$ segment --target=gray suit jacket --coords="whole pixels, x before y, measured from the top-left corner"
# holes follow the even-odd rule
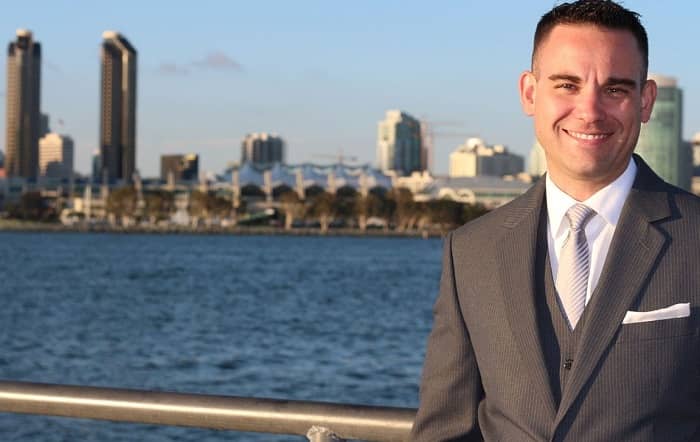
[[[420,406],[412,432],[413,441],[437,442],[442,441],[700,441],[700,199],[661,181],[640,158],[635,157],[639,172],[620,218],[598,285],[589,302],[574,361],[558,407],[553,398],[538,331],[535,280],[536,245],[545,190],[544,178],[518,199],[454,231],[446,238],[440,293],[434,308],[434,323],[428,345],[420,392]],[[691,303],[690,317],[622,325],[627,310],[655,311],[679,303]]]

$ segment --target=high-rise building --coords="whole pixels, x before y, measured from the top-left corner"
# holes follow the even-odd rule
[[[136,108],[137,52],[125,37],[114,31],[104,31],[101,55],[101,66],[102,70],[101,89],[100,151],[101,155],[101,174],[111,182],[116,181],[131,182],[136,168],[135,162],[136,156]]]
[[[694,137],[690,142],[691,146],[693,162],[693,176],[700,176],[700,131],[694,135]]]
[[[74,144],[71,137],[54,133],[49,133],[40,139],[39,144],[40,151],[39,158],[40,176],[61,179],[71,179],[73,174],[74,158]]]
[[[421,125],[418,120],[406,113],[399,110],[388,110],[386,114],[386,118],[378,123],[377,154],[377,161],[379,169],[385,172],[392,171],[400,175],[409,175],[415,171],[423,171],[428,159],[422,148]]]
[[[95,149],[92,154],[91,161],[91,182],[96,183],[100,182],[104,178],[101,174],[101,157],[99,149]]]
[[[183,155],[161,155],[161,180],[167,182],[171,177],[175,181],[197,181],[199,174],[199,158],[197,154],[187,154]]]
[[[657,95],[649,123],[642,125],[636,151],[650,166],[655,172],[667,181],[684,189],[690,190],[690,178],[692,167],[692,159],[689,145],[682,140],[682,91],[678,86],[675,78],[656,75],[650,75],[650,78],[656,81],[658,88]]]
[[[501,145],[487,146],[481,138],[470,138],[463,144],[450,154],[449,173],[450,177],[498,176],[513,175],[523,172],[524,166],[524,160],[522,156],[510,153],[505,146]]]
[[[253,133],[248,135],[243,139],[241,147],[241,163],[249,162],[257,166],[264,167],[268,167],[276,163],[284,163],[285,154],[284,150],[285,144],[282,138],[278,136],[265,133]]]
[[[40,116],[40,138],[45,136],[46,135],[51,132],[50,125],[50,119],[48,114],[41,113]]]
[[[421,142],[421,170],[426,171],[432,171],[433,169],[434,136],[433,128],[430,122],[426,120],[420,120]]]
[[[34,41],[31,31],[21,29],[16,32],[17,39],[9,44],[7,61],[6,122],[6,152],[5,169],[8,177],[15,177],[36,178],[38,170],[38,146],[40,131],[40,88],[41,66],[41,47],[39,43]]]

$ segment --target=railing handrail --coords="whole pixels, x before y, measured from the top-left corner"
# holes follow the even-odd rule
[[[341,438],[381,442],[407,441],[415,415],[416,409],[304,401],[164,392],[115,388],[78,386],[7,381],[0,381],[0,412],[33,414],[179,426],[186,426],[213,429],[299,435],[306,435],[310,428],[316,426],[328,428]]]

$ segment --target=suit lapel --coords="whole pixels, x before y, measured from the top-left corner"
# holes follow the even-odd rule
[[[555,427],[560,423],[579,394],[591,377],[618,330],[626,313],[638,297],[642,288],[653,274],[653,270],[666,246],[666,238],[651,223],[671,215],[667,194],[663,183],[641,160],[637,159],[638,169],[637,178],[624,207],[609,250],[599,282],[586,309],[582,332],[569,381],[566,386],[555,422]]]
[[[507,230],[496,244],[497,256],[499,265],[498,274],[502,289],[503,299],[513,336],[520,350],[524,368],[523,372],[534,386],[533,390],[539,393],[542,406],[553,420],[556,412],[538,332],[535,295],[535,275],[538,228],[540,224],[540,217],[544,202],[545,180],[544,176],[517,204],[510,207],[510,213],[506,215],[503,225]]]

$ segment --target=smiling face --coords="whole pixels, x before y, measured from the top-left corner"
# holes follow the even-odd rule
[[[655,82],[642,77],[644,70],[642,58],[634,36],[629,31],[604,28],[592,25],[556,25],[537,49],[532,72],[524,72],[519,81],[521,101],[525,113],[534,117],[536,135],[545,152],[548,173],[559,188],[578,200],[583,200],[613,181],[624,172],[637,142],[641,123],[649,120],[656,94]]]

